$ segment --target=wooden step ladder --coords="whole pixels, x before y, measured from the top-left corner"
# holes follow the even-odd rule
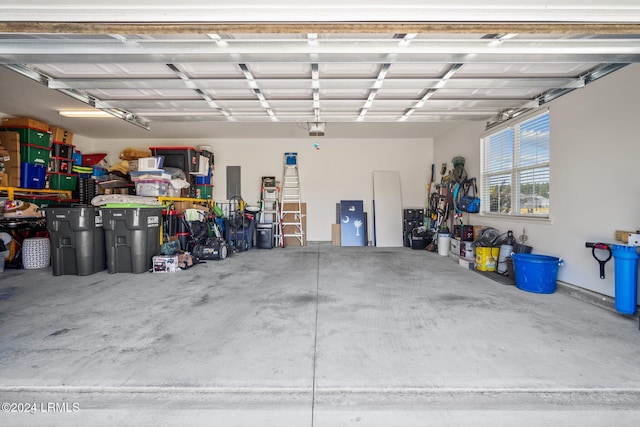
[[[284,154],[284,162],[283,179],[281,191],[282,220],[283,240],[287,237],[296,237],[300,242],[301,247],[304,243],[304,233],[302,221],[300,185],[297,158],[297,153],[293,153],[289,152]]]

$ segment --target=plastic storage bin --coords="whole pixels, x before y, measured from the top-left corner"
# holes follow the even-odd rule
[[[15,128],[3,127],[5,128],[0,128],[0,131],[4,131],[17,132],[20,137],[20,142],[23,144],[31,144],[40,146],[45,147],[49,147],[51,143],[51,133],[45,130],[43,130],[25,127]]]
[[[136,195],[141,196],[157,197],[158,196],[167,196],[168,190],[170,183],[166,181],[160,180],[136,180],[135,183],[136,191]]]
[[[164,158],[163,167],[172,167],[180,169],[187,174],[194,172],[198,172],[199,168],[199,153],[195,148],[186,146],[170,147],[171,146],[165,147],[155,146],[157,147],[149,147],[154,157],[159,156],[163,156]]]
[[[161,169],[156,170],[132,171],[129,172],[132,181],[149,180],[158,180],[170,182],[171,178],[171,173],[165,171]]]
[[[522,290],[535,293],[547,294],[554,293],[556,289],[559,266],[562,265],[562,259],[552,256],[533,254],[514,254],[511,255],[514,265],[516,286]]]
[[[207,185],[211,184],[211,171],[208,171],[210,172],[206,175],[200,176],[196,176],[196,185]]]
[[[213,185],[197,185],[196,184],[195,189],[196,198],[205,199],[212,199],[213,197]]]
[[[38,165],[24,162],[20,162],[20,187],[24,188],[41,189],[45,188],[46,180],[46,173],[47,169],[45,165]]]
[[[49,163],[49,171],[53,173],[71,173],[73,169],[73,161],[69,159],[58,157],[51,157]]]
[[[77,175],[72,174],[68,174],[56,172],[49,173],[49,188],[57,190],[68,190],[72,191],[76,189],[77,183]]]
[[[15,195],[15,199],[35,204],[41,208],[56,204],[60,204],[60,200],[58,195],[46,194],[38,194],[24,195],[19,193]]]
[[[23,162],[45,166],[49,165],[48,164],[51,152],[51,149],[37,145],[29,144],[20,144],[20,160]]]
[[[106,158],[107,154],[108,153],[93,153],[91,154],[82,154],[80,164],[87,166],[94,166],[99,164]]]
[[[83,276],[96,273],[106,269],[105,247],[105,238],[102,217],[98,208],[89,206],[87,207],[50,207],[44,209],[51,243],[51,257],[54,276],[65,275],[76,275]]]
[[[149,271],[152,267],[152,259],[160,250],[160,225],[162,221],[162,208],[101,208],[105,237],[105,248],[108,273],[143,273]]]
[[[70,144],[55,142],[51,144],[52,151],[52,155],[55,157],[65,158],[69,160],[73,159],[74,146]]]

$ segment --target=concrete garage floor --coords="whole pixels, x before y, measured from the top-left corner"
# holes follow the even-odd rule
[[[523,425],[636,426],[640,417],[640,334],[636,321],[561,293],[537,295],[493,281],[436,254],[404,248],[338,248],[312,242],[308,247],[252,251],[235,255],[222,262],[211,261],[174,274],[96,274],[89,276],[53,276],[50,268],[38,270],[6,270],[0,277],[0,402],[36,404],[33,413],[0,412],[0,426],[62,425],[299,426],[502,426]]]

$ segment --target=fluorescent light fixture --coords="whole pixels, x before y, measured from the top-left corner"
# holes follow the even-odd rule
[[[108,113],[104,111],[94,109],[92,110],[63,110],[59,111],[59,114],[65,117],[80,118],[97,118],[110,117],[114,117],[113,115]]]

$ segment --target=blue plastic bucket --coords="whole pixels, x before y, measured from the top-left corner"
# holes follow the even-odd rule
[[[562,265],[562,259],[552,256],[533,254],[517,254],[515,253],[511,255],[514,266],[516,286],[522,290],[535,293],[548,294],[555,292],[559,266]]]

